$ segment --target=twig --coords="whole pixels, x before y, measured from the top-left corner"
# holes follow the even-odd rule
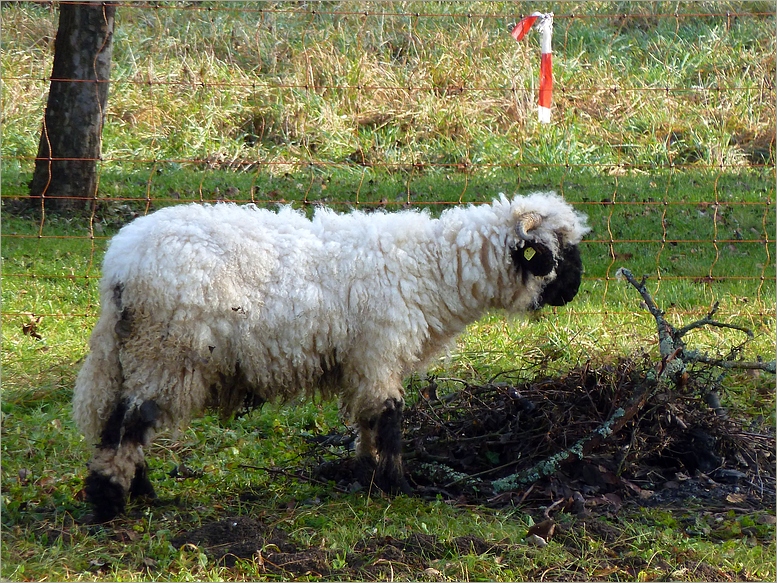
[[[520,460],[516,459],[505,464],[484,470],[480,472],[469,474],[459,477],[451,482],[443,486],[447,488],[460,482],[468,478],[477,478],[484,475],[498,471],[515,464]]]
[[[486,385],[492,385],[496,379],[502,376],[514,373],[522,372],[534,367],[529,366],[531,367],[517,368],[498,372],[489,379],[486,383]]]
[[[664,312],[658,308],[646,287],[646,276],[639,283],[628,269],[620,268],[617,275],[626,279],[641,295],[647,308],[656,320],[661,360],[653,371],[649,371],[642,383],[638,384],[625,406],[617,408],[603,424],[568,448],[542,461],[527,469],[494,481],[492,485],[496,493],[519,488],[555,473],[564,462],[573,459],[583,459],[600,443],[619,430],[642,409],[647,402],[668,383],[676,382],[685,371],[687,362],[701,362],[725,368],[755,368],[774,372],[774,363],[746,363],[734,361],[716,361],[696,351],[686,351],[682,338],[689,331],[707,325],[744,331],[750,339],[754,336],[749,329],[739,326],[720,323],[712,319],[718,308],[717,302],[706,316],[678,330],[664,318]]]
[[[714,366],[725,369],[734,369],[761,370],[772,373],[777,373],[777,363],[774,361],[736,361],[711,358],[707,355],[694,350],[685,352],[686,360]]]
[[[627,269],[623,268],[619,268],[616,273],[616,277],[623,277],[631,284],[635,287],[642,297],[646,306],[655,319],[657,324],[657,329],[659,340],[659,347],[660,353],[663,359],[669,358],[678,348],[677,344],[679,339],[675,338],[675,330],[673,326],[665,320],[663,311],[658,308],[647,289],[645,284],[647,280],[647,276],[643,276],[641,282],[637,282],[632,273]]]
[[[675,335],[678,339],[682,337],[690,331],[703,326],[710,326],[722,328],[727,328],[737,330],[745,333],[750,339],[754,338],[754,333],[748,328],[733,324],[724,323],[712,320],[712,316],[716,313],[720,303],[716,301],[711,310],[706,316],[681,328],[675,332]]]
[[[566,498],[561,498],[555,501],[544,510],[543,515],[545,519],[551,519],[550,514],[551,511],[556,507],[565,502]]]

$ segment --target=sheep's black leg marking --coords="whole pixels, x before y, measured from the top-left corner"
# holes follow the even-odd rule
[[[129,494],[131,499],[143,497],[151,499],[156,498],[156,493],[148,477],[148,465],[144,463],[144,464],[136,466],[136,471],[130,486]]]
[[[104,427],[101,436],[100,449],[110,448],[115,449],[120,445],[122,438],[122,427],[128,407],[128,401],[122,400],[116,405]]]
[[[125,433],[124,438],[129,441],[141,445],[145,445],[148,438],[149,429],[153,428],[161,412],[159,407],[154,400],[146,400],[131,414],[129,422],[125,421]],[[155,498],[156,494],[147,474],[148,464],[144,463],[136,466],[136,471],[130,486],[130,498],[140,497]]]
[[[557,278],[548,284],[543,290],[537,302],[539,308],[545,305],[562,306],[571,301],[577,294],[581,281],[583,266],[578,247],[569,245],[562,250],[557,268]]]
[[[153,428],[161,410],[153,400],[144,401],[140,406],[130,407],[130,400],[124,399],[117,404],[108,419],[101,435],[101,441],[92,460],[100,459],[102,463],[98,463],[99,468],[92,468],[85,482],[86,499],[92,504],[94,511],[94,519],[99,522],[109,521],[124,511],[128,491],[116,480],[113,472],[120,471],[111,462],[105,463],[104,458],[115,460],[114,454],[122,446],[131,448],[143,445],[147,442],[149,429]],[[129,493],[134,497],[143,496],[154,497],[154,490],[148,478],[146,463],[135,465],[135,472],[129,487]]]
[[[375,479],[375,472],[377,468],[377,462],[373,457],[366,455],[360,455],[355,458],[353,473],[355,478],[362,487],[368,487]]]
[[[402,445],[401,438],[401,428],[403,401],[398,399],[386,399],[385,408],[378,418],[375,430],[376,438],[376,447],[378,455],[378,464],[375,474],[375,484],[384,491],[391,494],[404,493],[408,494],[412,491],[404,476],[401,454]]]
[[[121,486],[112,481],[110,477],[91,471],[85,481],[85,491],[87,500],[91,503],[94,511],[94,522],[106,522],[111,520],[124,512],[126,494]]]
[[[149,429],[153,428],[161,412],[159,407],[154,400],[145,400],[140,406],[134,408],[125,416],[123,425],[124,429],[123,441],[131,442],[140,445],[145,445],[147,438]]]
[[[86,499],[92,504],[94,511],[94,519],[98,522],[108,521],[124,511],[125,503],[125,493],[120,485],[114,482],[107,476],[92,470],[85,480],[85,489]],[[101,440],[98,450],[116,450],[121,442],[123,430],[122,426],[128,407],[127,400],[121,400],[115,407],[108,419],[101,434]]]

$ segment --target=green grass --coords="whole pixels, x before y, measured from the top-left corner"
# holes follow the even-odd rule
[[[249,515],[282,527],[298,545],[326,549],[341,557],[363,538],[433,533],[446,545],[457,536],[474,535],[506,546],[499,556],[453,553],[430,563],[431,572],[397,573],[397,578],[436,580],[633,580],[774,579],[774,527],[760,512],[732,513],[627,508],[592,523],[560,513],[562,532],[543,550],[521,542],[537,510],[470,508],[406,497],[388,498],[335,490],[244,466],[294,470],[307,446],[303,436],[341,427],[334,404],[309,403],[293,408],[269,408],[227,423],[206,415],[174,439],[164,435],[150,448],[151,473],[160,496],[177,504],[131,508],[133,513],[104,530],[77,522],[88,510],[79,497],[89,451],[69,417],[72,386],[97,314],[100,264],[108,238],[132,217],[173,203],[227,199],[272,206],[281,201],[309,211],[315,204],[395,210],[408,203],[436,214],[450,204],[487,202],[499,194],[556,189],[589,217],[593,231],[581,248],[586,268],[582,290],[573,304],[524,319],[492,314],[472,326],[430,371],[441,377],[483,382],[491,378],[521,379],[535,373],[537,362],[556,374],[592,359],[597,363],[644,351],[656,358],[655,325],[635,291],[615,277],[619,267],[650,275],[649,289],[675,325],[702,316],[719,300],[721,320],[748,326],[756,333],[743,357],[774,359],[775,41],[772,3],[703,2],[459,3],[378,3],[350,2],[119,6],[101,167],[99,203],[93,216],[36,218],[13,205],[27,193],[46,97],[58,11],[33,3],[3,3],[0,61],[3,76],[2,135],[2,572],[9,580],[260,580],[271,578],[252,560],[221,568],[196,550],[172,547],[173,536],[224,516]],[[537,41],[534,32],[517,44],[507,34],[507,24],[536,9],[555,11],[553,124],[536,122]],[[726,377],[723,402],[734,414],[775,424],[774,378],[742,373]],[[736,331],[705,328],[688,336],[694,346],[717,356],[744,340]],[[180,464],[202,473],[185,481],[168,476]]]
[[[117,13],[111,95],[104,136],[104,158],[133,166],[136,160],[253,160],[273,174],[311,162],[390,164],[503,164],[635,165],[653,168],[672,164],[746,166],[749,158],[773,159],[774,101],[764,80],[773,78],[775,45],[772,19],[753,12],[773,10],[769,3],[687,3],[647,6],[636,3],[584,3],[559,10],[555,26],[556,120],[550,128],[536,122],[533,103],[538,61],[534,36],[517,45],[504,31],[509,22],[537,5],[492,3],[392,5],[388,16],[358,14],[382,11],[369,2],[343,2],[311,7],[222,4],[179,10],[163,3],[157,10],[123,7]],[[52,56],[49,43],[56,32],[56,11],[33,5],[4,8],[3,68],[7,73],[3,157],[34,156]],[[704,18],[682,15],[708,11],[721,16]],[[738,19],[726,19],[725,12],[743,13]],[[678,18],[651,16],[678,13]],[[414,17],[414,12],[439,16]]]

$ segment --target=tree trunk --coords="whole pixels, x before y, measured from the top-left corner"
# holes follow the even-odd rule
[[[109,2],[71,3],[63,2],[60,6],[60,15],[49,93],[30,192],[34,205],[41,209],[63,212],[76,212],[90,207],[97,194],[97,162],[101,155],[101,137],[106,109],[112,52],[115,6]]]

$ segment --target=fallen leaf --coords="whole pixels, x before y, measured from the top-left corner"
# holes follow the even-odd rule
[[[51,476],[43,476],[45,477],[41,477],[37,482],[37,485],[40,487],[45,488],[52,485],[56,482],[56,478],[55,478]]]
[[[540,537],[546,541],[552,537],[554,533],[556,525],[552,519],[545,520],[530,527],[527,533],[527,538],[531,536],[536,536]]]
[[[643,500],[646,500],[650,498],[654,495],[654,491],[652,490],[645,489],[641,489],[639,493],[639,498]]]
[[[42,319],[42,316],[35,317],[35,316],[30,314],[28,317],[28,321],[22,325],[22,330],[23,334],[29,336],[38,340],[42,340],[42,336],[37,332],[37,328],[40,323]]]
[[[777,522],[777,518],[773,515],[768,514],[764,514],[757,517],[756,522],[762,524],[773,525]]]

